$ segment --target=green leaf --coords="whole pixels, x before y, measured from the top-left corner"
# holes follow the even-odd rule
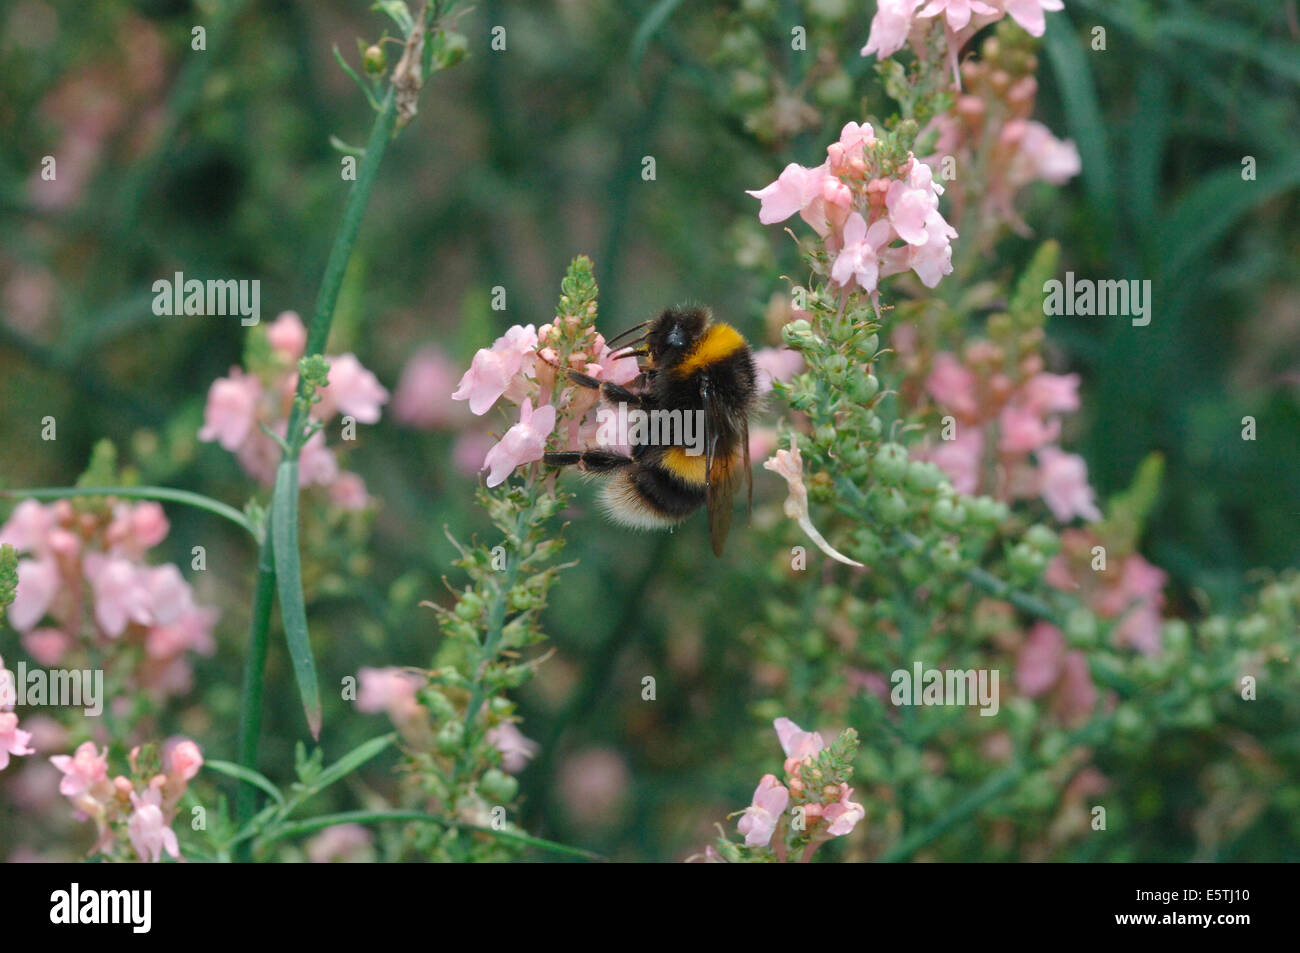
[[[364,147],[353,146],[340,139],[337,135],[331,134],[329,140],[331,147],[341,153],[361,157],[365,156],[365,151]]]
[[[1059,84],[1070,131],[1080,153],[1084,183],[1101,221],[1098,226],[1103,231],[1114,223],[1116,205],[1114,172],[1111,161],[1107,127],[1103,119],[1091,71],[1072,25],[1064,16],[1048,17],[1048,27],[1044,40],[1045,50]]]
[[[79,486],[58,488],[18,489],[0,491],[0,496],[12,498],[31,498],[39,500],[49,500],[78,497],[96,497],[111,496],[127,499],[146,499],[185,504],[214,514],[229,520],[254,535],[258,535],[253,526],[243,513],[228,505],[198,493],[156,486]]]
[[[305,610],[298,542],[298,465],[295,459],[286,459],[279,465],[272,499],[272,544],[281,614],[292,664],[312,738],[319,738],[321,723],[321,706],[315,662],[310,643]]]
[[[334,57],[341,67],[363,92],[372,108],[378,111],[382,108],[370,87],[353,69],[347,62],[336,45],[333,48]]]
[[[1180,200],[1172,215],[1167,218],[1159,233],[1160,254],[1165,266],[1164,282],[1177,285],[1182,270],[1200,262],[1213,246],[1249,211],[1283,193],[1300,187],[1300,158],[1292,157],[1283,165],[1270,167],[1266,157],[1258,156],[1257,179],[1250,181],[1242,179],[1242,166],[1233,166],[1205,176]]]
[[[639,64],[651,40],[671,16],[680,4],[682,0],[660,0],[642,19],[633,36],[631,43],[630,59],[633,66]]]
[[[344,778],[375,757],[392,744],[397,736],[393,733],[366,741],[320,772],[306,787],[305,796],[313,795]]]
[[[402,32],[403,37],[409,36],[414,26],[414,20],[406,3],[401,0],[380,0],[373,5],[371,9],[381,11],[388,15],[397,25]]]
[[[231,762],[207,759],[204,763],[204,767],[236,779],[241,780],[268,793],[281,807],[285,806],[285,798],[281,791],[268,779],[260,773]]]

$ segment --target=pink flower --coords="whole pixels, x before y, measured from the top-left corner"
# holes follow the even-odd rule
[[[868,41],[861,51],[862,57],[874,54],[883,59],[902,49],[906,44],[912,27],[915,11],[923,0],[879,0],[876,12],[872,20]]]
[[[148,594],[149,618],[149,624],[168,625],[176,621],[184,614],[193,608],[192,590],[174,564],[165,564],[157,567],[141,569],[138,573]]]
[[[56,628],[44,627],[34,629],[24,634],[22,640],[23,647],[41,666],[55,667],[72,646],[72,640],[66,633]]]
[[[1045,31],[1045,20],[1044,11],[1059,11],[1064,9],[1063,0],[1002,0],[1006,13],[1012,17],[1018,25],[1035,37],[1042,37]]]
[[[91,585],[94,597],[94,617],[104,633],[110,637],[120,636],[129,623],[150,624],[153,620],[148,572],[123,557],[92,553],[87,555],[83,563],[85,574]]]
[[[424,682],[417,674],[398,667],[388,667],[380,669],[363,667],[358,672],[359,690],[355,704],[359,712],[370,714],[387,713],[395,720],[401,720],[420,707],[415,695]]]
[[[354,472],[341,472],[331,485],[329,490],[331,501],[336,505],[344,509],[356,511],[363,510],[369,504],[370,500],[363,478]]]
[[[945,18],[948,27],[955,32],[962,30],[968,26],[974,13],[988,16],[1001,17],[1001,11],[978,0],[931,0],[928,4],[918,12],[919,17],[934,17],[942,14]]]
[[[541,460],[545,449],[546,441],[554,429],[556,421],[556,408],[551,405],[545,405],[534,411],[530,401],[525,399],[520,409],[520,419],[488,453],[482,468],[490,470],[486,483],[490,488],[499,485],[519,466]]]
[[[753,357],[758,373],[756,383],[759,395],[771,392],[773,381],[785,382],[804,369],[804,362],[801,353],[787,348],[763,348],[754,352]]]
[[[512,774],[519,773],[540,749],[540,745],[522,734],[513,722],[503,722],[488,730],[484,738],[495,747],[501,753],[504,770]]]
[[[623,348],[611,349],[605,342],[603,336],[597,335],[597,349],[598,358],[595,366],[597,371],[591,375],[599,380],[606,381],[618,385],[625,385],[640,376],[641,369],[634,355],[614,359],[612,355],[620,352]]]
[[[978,492],[984,467],[984,441],[982,432],[974,426],[959,427],[954,439],[942,441],[925,454],[927,459],[943,470],[957,492],[967,495],[973,495]]]
[[[1071,721],[1091,715],[1096,705],[1098,694],[1092,678],[1086,657],[1082,652],[1074,651],[1066,654],[1063,664],[1063,674],[1057,693],[1054,708],[1063,719]]]
[[[299,485],[304,488],[313,485],[327,486],[333,483],[339,472],[337,460],[332,450],[327,447],[325,441],[325,434],[323,430],[314,433],[301,448],[298,461]]]
[[[1060,422],[1055,420],[1045,420],[1038,412],[1015,403],[1009,403],[1002,411],[999,417],[1000,428],[999,449],[1005,454],[1022,454],[1030,452],[1056,440],[1060,433]]]
[[[865,810],[862,805],[850,800],[853,790],[845,783],[841,783],[839,800],[823,808],[822,817],[828,822],[827,833],[832,836],[841,836],[849,834],[865,816]]]
[[[738,823],[738,831],[745,836],[745,844],[750,847],[765,846],[769,844],[779,820],[789,803],[789,791],[771,774],[765,774],[761,780],[754,793],[751,805],[747,808]]]
[[[19,561],[17,567],[18,582],[15,597],[7,610],[10,623],[18,632],[25,632],[35,626],[46,613],[58,592],[61,582],[58,566],[52,557],[37,560],[25,559]]]
[[[113,518],[105,532],[110,547],[121,547],[131,554],[140,555],[163,541],[169,532],[170,526],[162,506],[155,501],[145,501],[134,505],[122,503],[115,506]]]
[[[933,181],[931,168],[913,158],[907,180],[896,180],[891,183],[886,194],[886,201],[890,222],[900,238],[910,245],[926,245],[930,238],[929,227],[943,228],[946,224],[941,216],[935,216],[942,187]]]
[[[258,403],[262,395],[262,385],[255,376],[246,375],[238,368],[232,368],[230,377],[217,379],[210,388],[205,409],[205,423],[198,433],[198,438],[203,441],[216,441],[225,449],[233,452],[242,445],[256,426]]]
[[[171,749],[169,761],[171,775],[183,782],[187,782],[195,777],[205,763],[198,745],[189,740],[183,740]]]
[[[855,122],[849,122],[842,128],[839,140],[827,147],[828,161],[828,169],[838,171],[850,167],[854,160],[863,160],[863,150],[877,142],[872,126],[867,123],[859,124]]]
[[[157,788],[150,787],[142,796],[132,791],[131,800],[134,808],[127,825],[129,838],[134,849],[142,862],[158,863],[164,850],[173,858],[179,859],[180,855],[176,834],[168,825],[161,808],[161,794]]]
[[[944,220],[938,211],[932,211],[926,223],[927,242],[922,245],[908,245],[905,249],[907,267],[911,268],[926,287],[935,288],[943,276],[953,272],[951,240],[958,237],[958,232]]]
[[[1134,553],[1123,560],[1119,584],[1099,601],[1098,610],[1108,615],[1121,617],[1114,631],[1115,644],[1131,646],[1146,655],[1158,654],[1162,646],[1162,610],[1164,603],[1163,588],[1167,580],[1167,573],[1151,564],[1139,554]]]
[[[538,345],[537,335],[533,325],[515,326],[495,342],[491,349],[481,349],[475,354],[470,368],[461,379],[458,389],[451,396],[456,400],[468,400],[472,414],[483,415],[506,392],[515,376],[529,370]]]
[[[1079,378],[1078,374],[1058,375],[1044,372],[1035,375],[1025,382],[1021,389],[1020,398],[1025,406],[1040,414],[1073,412],[1079,409],[1080,404],[1078,392]]]
[[[284,311],[267,328],[267,337],[271,347],[290,363],[296,366],[297,362],[304,354],[307,340],[307,331],[297,313],[292,311]]]
[[[1101,516],[1094,499],[1094,492],[1088,483],[1086,463],[1080,456],[1066,453],[1055,447],[1049,446],[1037,450],[1039,493],[1058,521],[1066,522],[1078,516],[1090,521],[1099,520]]]
[[[762,224],[774,224],[783,221],[798,212],[802,212],[822,196],[822,182],[826,175],[824,166],[811,169],[806,168],[791,162],[781,173],[777,180],[760,190],[750,190],[745,193],[761,200],[759,219]]]
[[[48,535],[55,523],[53,508],[44,506],[34,499],[25,499],[17,505],[6,522],[0,529],[0,543],[12,545],[18,552],[41,553],[45,547]]]
[[[372,424],[379,420],[382,406],[389,399],[389,393],[379,382],[373,373],[366,369],[352,352],[329,358],[330,367],[327,386],[321,390],[322,403],[321,407],[330,409],[321,412],[325,419],[332,415],[328,410],[337,410],[340,414],[354,417],[359,423]]]
[[[1081,162],[1076,146],[1072,141],[1057,139],[1045,125],[1032,120],[1014,119],[1007,122],[1000,134],[1001,141],[1016,148],[1007,171],[1008,182],[1016,186],[1021,186],[1037,180],[1056,185],[1063,184],[1081,171]]]
[[[951,353],[941,352],[935,356],[930,373],[925,382],[926,391],[940,404],[965,418],[973,418],[978,414],[977,376]]]
[[[454,410],[449,398],[456,376],[455,367],[439,348],[430,346],[421,349],[409,360],[403,370],[394,397],[393,412],[398,422],[421,429],[435,429],[449,425],[454,420]]]
[[[18,716],[10,712],[0,713],[0,771],[8,766],[11,756],[22,756],[34,753],[35,749],[28,746],[32,737],[31,732],[18,729]]]
[[[188,650],[210,656],[216,650],[211,633],[220,614],[216,609],[191,606],[169,624],[151,626],[146,633],[145,649],[150,658],[163,660],[173,658]]]
[[[892,234],[888,221],[881,219],[869,226],[859,213],[853,212],[848,217],[843,234],[843,246],[836,257],[831,273],[832,280],[845,287],[854,279],[865,292],[875,292],[878,278],[880,252],[891,242]]]
[[[826,747],[819,732],[806,732],[788,718],[782,717],[774,720],[773,724],[784,752],[788,758],[798,761],[815,756]]]
[[[77,748],[73,756],[61,755],[54,756],[49,759],[64,775],[59,788],[60,793],[70,798],[74,798],[85,793],[98,784],[107,780],[107,748],[102,753],[98,752],[93,742],[86,741]]]
[[[1038,622],[1033,627],[1018,653],[1016,667],[1016,682],[1021,691],[1028,697],[1036,697],[1046,693],[1057,683],[1063,669],[1066,646],[1064,635],[1054,626],[1045,622]]]

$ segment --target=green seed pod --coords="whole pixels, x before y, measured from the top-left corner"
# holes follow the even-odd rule
[[[488,800],[503,804],[513,801],[518,792],[518,783],[515,778],[497,768],[493,767],[488,769],[483,775],[479,783],[479,791]]]
[[[459,750],[463,742],[465,733],[464,725],[459,721],[449,721],[439,730],[436,740],[436,746],[441,753],[449,755],[456,754]]]
[[[897,443],[888,443],[881,446],[875,455],[873,468],[876,478],[886,484],[899,484],[908,472],[908,455],[906,449]]]

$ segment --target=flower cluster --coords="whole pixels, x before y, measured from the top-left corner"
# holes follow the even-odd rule
[[[262,332],[250,334],[249,369],[232,368],[230,376],[217,379],[209,390],[199,440],[217,443],[234,454],[246,472],[266,486],[273,484],[281,449],[272,433],[283,440],[298,385],[298,362],[304,352],[308,333],[295,312],[284,312]],[[319,389],[309,416],[314,425],[322,426],[338,415],[366,425],[376,423],[390,394],[351,352],[328,358],[328,385]],[[327,485],[334,503],[349,509],[363,509],[369,501],[362,480],[356,474],[340,470],[335,454],[326,444],[324,429],[315,431],[302,447],[299,459],[300,486]]]
[[[90,852],[122,860],[127,842],[141,862],[158,863],[164,853],[175,859],[181,859],[178,841],[172,826],[189,783],[203,766],[203,759],[199,747],[192,741],[182,739],[164,747],[161,759],[155,746],[133,748],[129,754],[130,776],[118,775],[110,778],[107,750],[99,750],[91,740],[81,744],[72,755],[53,756],[50,760],[62,774],[59,790],[72,804],[79,818],[95,821],[97,838]]]
[[[979,29],[1009,16],[1022,28],[1035,37],[1041,37],[1046,30],[1045,12],[1064,10],[1063,0],[941,0],[879,0],[877,11],[872,20],[868,41],[861,51],[862,56],[876,55],[881,58],[889,57],[911,42],[918,51],[923,50],[922,39],[935,23],[941,23],[953,63],[961,48]]]
[[[1030,232],[1014,208],[1017,195],[1033,181],[1061,185],[1081,172],[1080,156],[1073,141],[1057,139],[1045,125],[1032,119],[1038,90],[1036,74],[1038,63],[1032,39],[1004,30],[982,42],[979,58],[967,58],[960,67],[964,90],[953,99],[950,107],[934,116],[918,138],[927,143],[933,139],[932,151],[922,159],[951,182],[950,196],[955,220],[965,225],[970,211],[977,245],[988,248],[1004,222],[1024,236]]]
[[[756,854],[752,859],[799,860],[805,862],[828,840],[849,834],[866,815],[862,805],[851,800],[853,790],[846,782],[852,771],[851,762],[858,743],[856,732],[848,728],[829,747],[819,732],[806,732],[791,720],[781,716],[772,723],[786,757],[783,768],[785,784],[771,774],[764,775],[756,789],[751,803],[743,812],[737,826],[747,849],[769,849],[772,855]],[[738,860],[744,856],[738,846],[723,838],[716,849],[709,847],[708,860]]]
[[[912,269],[926,286],[934,288],[945,274],[951,273],[951,240],[958,236],[937,208],[943,187],[934,181],[932,170],[909,151],[903,153],[893,137],[878,139],[870,125],[851,122],[843,127],[839,140],[827,147],[827,161],[811,169],[791,162],[771,185],[748,193],[761,201],[759,220],[764,224],[778,223],[797,213],[819,234],[829,257],[829,278],[843,289],[859,288],[877,301],[879,279]]]
[[[0,771],[8,767],[11,757],[22,756],[33,754],[35,750],[31,745],[33,733],[19,728],[18,723],[18,716],[12,711],[16,704],[17,696],[14,675],[4,667],[3,658],[0,658]]]
[[[1100,518],[1083,459],[1056,447],[1061,427],[1059,415],[1079,410],[1078,375],[1056,375],[1041,370],[1041,358],[1032,354],[1012,368],[1007,366],[1005,351],[989,340],[977,340],[967,346],[961,359],[947,351],[935,355],[924,387],[943,415],[952,419],[942,430],[943,439],[922,455],[945,471],[957,491],[971,496],[981,492],[1002,500],[1041,497],[1058,520],[1066,523],[1077,516],[1092,521]]]
[[[136,686],[162,695],[188,692],[192,675],[187,653],[213,654],[212,632],[218,610],[196,604],[192,590],[175,564],[149,565],[144,558],[167,536],[170,526],[160,504],[150,501],[134,503],[108,498],[89,498],[75,503],[65,499],[46,505],[30,499],[20,503],[0,530],[0,541],[27,555],[18,564],[18,588],[8,612],[9,623],[21,634],[24,648],[40,665],[58,666],[70,652],[110,648],[123,658],[136,658],[131,674]],[[86,619],[92,634],[85,636]]]
[[[596,379],[622,385],[636,378],[641,370],[634,356],[618,356],[619,349],[609,347],[604,336],[595,330],[594,297],[589,312],[560,314],[554,322],[535,329],[533,325],[512,327],[490,347],[478,350],[452,397],[467,402],[473,415],[485,415],[501,398],[520,407],[518,420],[487,453],[481,468],[489,470],[487,486],[499,486],[516,468],[540,461],[560,423],[564,447],[576,447],[595,425],[588,417],[600,398],[595,389],[571,387],[562,375],[570,369]],[[562,292],[562,309],[565,298],[580,294],[573,268]]]

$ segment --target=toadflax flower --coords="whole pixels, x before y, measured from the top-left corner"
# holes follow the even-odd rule
[[[18,716],[11,712],[0,712],[0,771],[8,766],[11,756],[23,756],[33,754],[35,749],[30,746],[32,733],[18,728]]]
[[[808,511],[807,489],[803,482],[801,457],[797,444],[792,440],[791,450],[777,450],[776,455],[763,463],[764,468],[776,473],[786,479],[789,494],[784,506],[785,514],[796,521],[800,527],[822,552],[834,559],[847,565],[859,567],[864,565],[840,553],[830,545],[812,523]]]
[[[538,340],[535,328],[532,324],[525,326],[514,326],[496,341],[490,349],[484,348],[478,350],[473,358],[470,369],[464,374],[457,389],[451,396],[456,400],[468,400],[472,414],[481,415],[487,412],[507,391],[516,377],[530,366],[536,355]]]
[[[482,468],[490,471],[486,482],[489,487],[500,485],[517,466],[542,460],[547,439],[554,430],[556,421],[556,408],[548,404],[534,410],[530,400],[525,399],[520,408],[520,419],[487,454]]]
[[[162,809],[161,794],[157,788],[151,787],[143,794],[131,793],[130,797],[134,810],[127,823],[128,836],[141,862],[158,863],[164,851],[174,859],[180,859],[179,844],[175,833],[168,824]]]
[[[751,805],[746,808],[738,823],[738,831],[745,836],[745,844],[750,847],[765,846],[769,844],[779,820],[789,804],[789,790],[771,774],[766,774],[760,781],[754,793]]]

